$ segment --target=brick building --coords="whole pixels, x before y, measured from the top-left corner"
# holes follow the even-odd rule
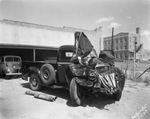
[[[136,46],[138,46],[142,43],[141,42],[140,34],[136,33],[137,34],[131,33],[127,33],[121,32],[121,33],[114,35],[113,40],[113,42],[114,46],[113,44],[114,53],[116,60],[128,60],[133,59],[133,52],[135,48],[135,41],[137,42]],[[111,50],[111,46],[112,38],[111,36],[109,37],[105,37],[103,41],[103,44],[104,50]]]

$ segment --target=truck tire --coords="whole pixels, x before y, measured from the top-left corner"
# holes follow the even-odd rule
[[[76,81],[76,77],[72,79],[70,83],[70,96],[73,103],[74,104],[78,106],[79,106],[83,103],[84,99],[85,96],[83,92],[81,92],[80,88]]]
[[[117,78],[120,78],[121,82],[120,80],[120,85],[121,91],[123,91],[125,84],[125,74],[118,68],[117,67],[118,72],[120,75],[121,76]]]
[[[42,88],[41,83],[41,81],[39,75],[36,73],[32,73],[30,77],[30,83],[29,81],[30,87],[31,89],[35,91],[37,91],[41,89]]]
[[[119,90],[115,93],[113,94],[113,98],[115,101],[119,101],[120,100],[122,96],[122,92],[124,88],[125,82],[125,75],[124,74],[119,68],[115,67],[114,68],[114,72],[115,70],[116,77],[119,81],[118,86],[120,90]]]
[[[55,71],[52,65],[48,64],[44,64],[44,66],[43,64],[40,70],[41,74],[40,72],[41,79],[43,83],[44,84],[48,86],[49,85],[53,84],[55,81],[55,74],[56,76]]]
[[[122,91],[118,92],[113,94],[113,98],[115,101],[119,101],[120,100],[122,95]]]

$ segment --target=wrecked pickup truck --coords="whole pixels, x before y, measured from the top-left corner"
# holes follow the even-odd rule
[[[36,67],[36,65],[27,68],[29,69],[23,77],[25,80],[29,79],[30,87],[33,90],[40,90],[42,86],[46,86],[50,87],[57,86],[61,86],[65,87],[69,90],[71,99],[72,101],[75,105],[82,105],[85,99],[85,96],[89,94],[94,96],[98,96],[101,94],[111,95],[112,96],[114,100],[119,101],[121,97],[125,82],[125,76],[121,70],[114,66],[114,57],[111,55],[102,51],[100,55],[98,57],[96,53],[96,52],[93,47],[93,46],[87,37],[83,32],[76,32],[75,35],[75,41],[74,46],[67,46],[69,45],[61,46],[57,51],[57,57],[55,60],[55,62],[50,59],[46,61],[40,67]]]

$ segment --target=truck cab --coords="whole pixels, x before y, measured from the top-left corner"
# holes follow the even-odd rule
[[[71,63],[70,60],[72,58],[73,54],[73,46],[69,45],[68,46],[66,45],[62,46],[61,46],[58,51],[57,67],[57,73],[58,79],[57,77],[58,81],[57,79],[57,84],[61,85],[65,85],[68,81],[66,75],[67,72],[66,72],[68,69],[68,65]]]
[[[64,46],[60,46],[57,50],[57,54],[56,57],[49,57],[44,60],[44,62],[41,62],[40,67],[39,66],[39,62],[37,67],[35,62],[33,66],[32,65],[26,69],[26,73],[22,73],[25,74],[21,77],[25,80],[29,80],[31,90],[40,90],[42,86],[49,86],[49,87],[54,85],[61,86],[67,86],[69,82],[68,80],[69,80],[66,76],[67,71],[68,69],[68,65],[71,63],[70,60],[72,58],[73,54],[73,45],[62,45]]]

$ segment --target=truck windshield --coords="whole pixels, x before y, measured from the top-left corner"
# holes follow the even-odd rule
[[[70,61],[71,57],[72,59],[73,53],[74,52],[68,51],[64,51],[66,50],[62,51],[60,54],[60,57],[61,61]]]
[[[20,60],[20,58],[14,57],[14,61],[17,62],[21,61]]]
[[[4,60],[7,62],[13,62],[13,57],[8,57]]]

